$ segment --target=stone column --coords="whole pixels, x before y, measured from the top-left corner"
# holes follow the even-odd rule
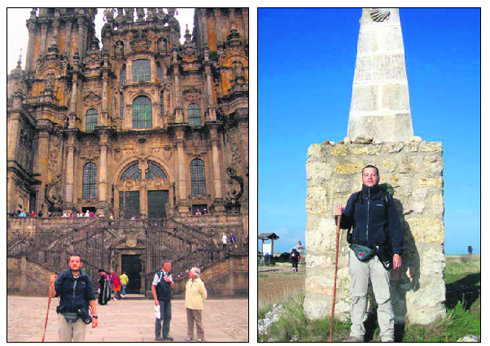
[[[77,48],[79,53],[82,58],[85,57],[85,31],[86,33],[85,24],[83,18],[78,18],[78,35]]]
[[[69,130],[68,136],[67,147],[67,157],[65,167],[66,180],[65,185],[65,193],[64,200],[68,209],[72,207],[73,200],[74,180],[74,162],[75,140],[75,131]]]
[[[353,87],[347,137],[354,140],[361,137],[367,138],[372,137],[375,142],[409,141],[413,135],[413,129],[411,117],[407,77],[406,73],[403,41],[398,9],[388,8],[381,9],[363,9],[362,13],[358,44],[358,48]]]
[[[44,56],[46,51],[47,37],[47,24],[42,24],[41,31],[41,37],[40,50],[39,57],[43,57]]]
[[[35,37],[36,29],[35,31],[35,26],[36,25],[29,21],[28,26],[29,35],[28,44],[28,48],[26,58],[26,64],[25,68],[26,72],[30,71],[32,69],[34,52],[34,44],[36,40]]]
[[[140,188],[140,218],[148,218],[148,203],[147,198],[148,190],[145,184],[141,184],[143,185]],[[144,161],[139,163],[139,168],[141,169],[142,175],[142,181],[145,181],[146,177],[146,170],[148,169],[148,165],[147,161]]]
[[[212,155],[213,175],[215,194],[215,199],[223,199],[221,172],[222,172],[221,165],[221,157],[218,145],[219,141],[218,132],[216,126],[210,127],[210,133],[212,149]]]
[[[216,108],[214,104],[214,100],[212,80],[211,67],[211,63],[209,60],[209,49],[207,46],[204,50],[205,62],[205,67],[206,89],[207,93],[208,113],[208,121],[217,121],[216,112]]]
[[[108,132],[104,130],[100,132],[100,158],[98,180],[99,178],[98,185],[98,201],[102,203],[107,201],[107,162]]]
[[[216,33],[216,37],[217,45],[220,44],[221,44],[225,41],[226,33],[224,36],[223,32],[223,28],[221,24],[221,9],[218,8],[214,10],[215,14],[215,18],[216,24],[215,22]]]
[[[74,58],[73,56],[73,61],[74,71],[72,79],[72,91],[70,99],[69,110],[69,123],[68,127],[70,128],[74,128],[76,127],[77,109],[77,91],[78,83],[79,61],[79,56],[75,54]]]
[[[103,80],[102,91],[102,107],[100,121],[100,125],[98,126],[107,126],[108,124],[108,113],[109,105],[108,107],[109,102],[108,93],[108,71],[106,68],[103,72],[103,77],[102,82]]]
[[[8,155],[7,160],[15,160],[16,158],[17,149],[19,144],[19,132],[20,124],[19,126],[20,114],[17,112],[9,114],[8,132]]]
[[[185,156],[184,147],[185,133],[183,128],[177,128],[176,131],[177,158],[178,182],[178,192],[179,190],[178,198],[179,212],[184,213],[188,213],[188,208],[185,204],[187,199],[186,178],[187,166]]]
[[[68,20],[65,25],[65,55],[68,59],[70,62],[71,53],[71,49],[70,45],[71,41],[72,28],[73,24],[71,20]]]
[[[44,203],[43,214],[47,216],[47,206],[44,200],[45,198],[45,189],[48,182],[48,173],[49,151],[49,125],[47,124],[48,120],[44,120],[42,121],[38,121],[38,140],[37,151],[36,155],[37,159],[34,164],[33,172],[41,174],[40,175],[39,179],[41,182],[36,196],[37,200],[36,205],[40,208]]]
[[[244,8],[242,11],[242,16],[244,21],[243,26],[243,28],[248,28],[249,26],[249,17],[248,8]],[[245,41],[248,42],[249,40],[248,33],[249,35],[248,29],[244,29],[246,30],[243,30],[244,36]]]
[[[56,20],[54,20],[53,23],[53,28],[52,45],[57,45],[58,47],[58,41],[59,29],[60,23]]]
[[[179,74],[179,66],[177,58],[177,52],[175,49],[173,52],[173,58],[172,62],[173,70],[173,83],[174,89],[173,94],[174,92],[175,108],[175,123],[184,123],[184,116],[182,108],[183,107],[180,93]]]

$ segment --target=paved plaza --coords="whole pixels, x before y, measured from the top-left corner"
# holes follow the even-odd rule
[[[127,299],[117,301],[111,300],[108,305],[103,306],[97,305],[97,313],[99,317],[99,327],[92,329],[91,325],[87,326],[86,342],[155,342],[154,333],[154,305],[153,300],[143,299]],[[248,342],[248,299],[210,299],[205,301],[203,313],[203,319],[205,334],[205,342]],[[7,341],[12,342],[41,342],[48,300],[48,298],[32,297],[8,296],[8,328]],[[172,300],[172,321],[169,335],[173,337],[175,342],[185,342],[187,326],[185,309],[183,300]],[[54,298],[51,302],[45,342],[53,342],[58,340],[56,307],[59,302],[59,298]]]

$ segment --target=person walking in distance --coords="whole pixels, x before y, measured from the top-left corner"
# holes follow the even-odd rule
[[[185,304],[187,316],[187,341],[190,341],[194,339],[194,326],[196,327],[198,342],[204,341],[204,330],[202,320],[202,314],[204,301],[207,297],[207,292],[204,284],[200,278],[200,269],[195,267],[189,271],[190,278],[186,285],[185,294]]]
[[[351,195],[345,207],[339,206],[335,209],[336,222],[338,222],[337,216],[341,216],[341,228],[346,229],[353,227],[352,235],[348,238],[351,248],[349,256],[349,269],[351,280],[351,293],[352,297],[351,314],[351,328],[349,341],[358,342],[364,341],[365,329],[363,323],[365,318],[367,303],[368,285],[371,281],[378,309],[377,313],[380,330],[380,337],[383,342],[394,342],[394,316],[391,299],[390,288],[390,268],[396,270],[402,266],[403,240],[403,232],[397,209],[392,196],[379,183],[379,170],[375,166],[369,165],[362,169],[362,190]]]
[[[291,261],[293,269],[293,271],[299,272],[298,271],[298,265],[299,257],[299,253],[296,248],[292,248],[291,252],[290,253]]]
[[[124,298],[126,294],[126,290],[129,279],[125,271],[124,270],[121,276],[120,275],[120,279],[122,286],[122,293],[121,297]]]
[[[171,262],[165,262],[161,270],[156,273],[155,274],[151,289],[154,299],[155,306],[159,306],[160,310],[160,318],[156,318],[155,327],[155,341],[173,341],[173,338],[168,336],[170,328],[171,312],[171,299],[172,293],[171,293],[174,283],[170,272],[171,270]]]
[[[86,328],[85,324],[92,324],[92,328],[98,327],[98,317],[96,313],[95,294],[93,285],[89,276],[81,270],[82,262],[80,255],[74,254],[69,256],[67,263],[70,269],[58,275],[50,275],[50,296],[60,297],[60,302],[57,308],[58,318],[58,334],[60,342],[83,342],[85,338]],[[89,306],[93,315],[91,317],[89,313]]]
[[[226,233],[223,232],[222,237],[222,243],[223,251],[225,251],[226,253],[227,249],[227,237]]]

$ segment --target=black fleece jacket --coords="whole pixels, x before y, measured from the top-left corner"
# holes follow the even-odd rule
[[[388,243],[387,234],[391,242],[391,246],[394,253],[402,255],[403,251],[403,232],[398,212],[391,194],[386,193],[388,203],[385,202],[385,195],[380,186],[377,184],[370,188],[364,185],[362,186],[361,197],[359,200],[355,201],[357,193],[351,195],[342,214],[341,224],[341,228],[346,229],[353,226],[353,238],[370,246],[382,245]]]
[[[74,278],[71,270],[67,270],[59,275],[55,283],[56,296],[60,296],[60,305],[64,307],[67,312],[73,312],[80,308],[84,307],[88,309],[89,301],[91,300],[95,300],[95,292],[90,278],[86,273],[81,270],[78,278]]]

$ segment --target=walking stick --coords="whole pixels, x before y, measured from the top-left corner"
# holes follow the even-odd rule
[[[334,314],[336,295],[336,288],[337,274],[338,264],[339,242],[340,226],[341,220],[341,215],[339,215],[338,218],[337,226],[336,239],[336,255],[335,266],[334,279],[333,298],[331,316],[330,331],[330,335],[329,342],[332,342],[333,332],[333,324]]]
[[[48,317],[50,305],[52,292],[51,287],[52,284],[50,279],[49,297],[48,300],[47,312],[46,313],[44,329],[43,331],[42,338],[41,342],[44,342],[45,338],[46,328],[47,330]]]

